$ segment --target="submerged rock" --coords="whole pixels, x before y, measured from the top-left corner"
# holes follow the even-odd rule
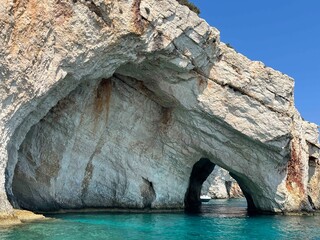
[[[227,170],[238,183],[247,199],[249,208],[263,211],[280,212],[309,211],[320,208],[319,189],[319,146],[317,125],[303,121],[294,106],[293,91],[294,81],[286,75],[267,67],[263,63],[251,61],[220,42],[218,30],[210,26],[185,6],[169,0],[105,0],[77,1],[61,0],[31,1],[4,1],[0,8],[1,43],[0,50],[0,104],[0,211],[10,213],[12,206],[35,210],[54,210],[64,208],[109,207],[134,208],[182,208],[186,202],[188,189],[202,185],[189,180],[194,164],[203,157]],[[195,172],[201,181],[207,177],[208,171],[204,170]],[[200,196],[188,196],[197,201]],[[200,190],[195,188],[195,194],[200,194]]]
[[[48,220],[50,219],[45,217],[41,214],[36,214],[30,211],[15,209],[9,214],[5,213],[4,212],[0,213],[0,227],[11,227],[18,224],[31,222],[36,221],[44,220]]]

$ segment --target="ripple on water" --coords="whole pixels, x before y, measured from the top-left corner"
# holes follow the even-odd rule
[[[160,213],[147,214],[129,213],[131,214],[118,213],[106,213],[62,214],[50,215],[56,219],[51,221],[33,223],[7,228],[0,228],[0,240],[19,239],[55,240],[94,239],[110,239],[114,240],[133,239],[159,239],[163,240],[180,239],[186,240],[207,239],[271,239],[275,240],[280,239],[320,239],[320,216],[248,216],[246,212],[246,205],[244,200],[219,200],[217,201],[211,201],[207,204],[203,205],[202,213],[194,215],[189,215],[181,213],[159,214]]]

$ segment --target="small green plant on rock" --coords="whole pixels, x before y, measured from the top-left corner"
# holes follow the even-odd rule
[[[198,14],[199,16],[200,12],[200,9],[188,0],[176,0],[181,4],[187,6],[190,10]]]

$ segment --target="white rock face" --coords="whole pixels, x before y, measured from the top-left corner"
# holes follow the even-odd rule
[[[66,98],[62,100],[37,124],[30,130],[21,146],[13,181],[13,192],[19,205],[27,209],[40,210],[48,210],[64,208],[103,207],[117,207],[138,208],[153,207],[166,208],[181,207],[188,184],[188,180],[192,158],[184,159],[183,148],[171,148],[169,139],[165,141],[166,135],[166,110],[162,107],[117,77],[100,81],[82,84]]]
[[[260,63],[251,61],[219,41],[219,33],[186,7],[169,0],[143,0],[37,1],[8,0],[0,3],[0,134],[0,211],[10,213],[12,206],[30,209],[47,209],[95,207],[170,208],[183,207],[193,165],[203,157],[224,168],[236,179],[247,198],[249,206],[263,211],[284,212],[318,209],[320,205],[319,192],[319,147],[317,126],[303,121],[294,106],[293,91],[294,82],[291,78]]]
[[[207,179],[203,184],[201,191],[201,195],[207,195],[211,197],[213,199],[219,199],[236,198],[240,198],[244,197],[244,196],[238,184],[235,179],[232,178],[227,171],[222,168],[218,166],[216,166],[212,173],[211,173]]]

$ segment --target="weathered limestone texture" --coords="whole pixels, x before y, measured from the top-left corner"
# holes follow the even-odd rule
[[[227,171],[220,167],[216,166],[214,170],[203,184],[201,191],[201,195],[207,195],[211,197],[213,199],[219,199],[236,198],[240,198],[244,197],[239,185],[238,184],[235,179],[232,178]]]
[[[290,77],[267,67],[263,63],[251,61],[219,41],[219,31],[210,26],[187,8],[172,0],[92,0],[88,1],[64,0],[0,0],[0,211],[4,214],[12,215],[12,207],[33,210],[48,210],[95,207],[146,208],[172,208],[183,207],[184,199],[193,165],[201,158],[206,158],[227,170],[238,183],[247,199],[249,208],[272,212],[310,211],[320,208],[319,179],[319,146],[317,125],[303,121],[294,105],[293,91],[294,83]]]

